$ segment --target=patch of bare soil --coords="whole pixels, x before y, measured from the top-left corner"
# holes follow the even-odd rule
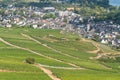
[[[37,65],[33,65],[40,69],[46,74],[53,80],[61,80],[61,79],[54,75],[52,71],[41,66],[36,64]]]

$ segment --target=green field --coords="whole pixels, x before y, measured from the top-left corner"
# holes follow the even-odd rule
[[[30,57],[34,58],[37,64],[39,64],[46,69],[50,70],[53,74],[54,75],[62,80],[118,80],[120,79],[119,72],[120,68],[120,64],[118,63],[114,63],[106,62],[108,63],[99,62],[98,60],[89,58],[94,57],[98,56],[94,53],[89,53],[89,51],[93,51],[97,49],[93,44],[91,41],[84,41],[78,36],[74,34],[68,33],[61,34],[59,30],[42,29],[22,28],[10,28],[12,29],[4,28],[0,28],[0,38],[2,39],[0,42],[0,80],[52,80],[44,71],[39,68],[38,68],[31,64],[24,63],[24,60],[29,57]],[[117,51],[112,50],[108,47],[104,45],[98,43],[99,45],[98,47],[103,50],[107,52],[111,52],[114,53]],[[80,40],[76,39],[80,38]],[[4,40],[5,42],[1,41]]]

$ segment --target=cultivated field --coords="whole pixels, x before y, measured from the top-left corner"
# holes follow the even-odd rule
[[[97,56],[97,51],[101,50],[105,53],[119,53],[115,51],[104,45],[94,42],[90,40],[83,39],[78,36],[74,34],[68,33],[62,33],[58,30],[42,29],[22,28],[10,28],[12,29],[4,28],[0,28],[0,80],[119,80],[120,78],[119,73],[120,67],[120,63],[109,63],[111,62],[104,63],[99,61],[95,59]],[[36,64],[28,64],[24,62],[24,60],[29,57],[35,58]]]

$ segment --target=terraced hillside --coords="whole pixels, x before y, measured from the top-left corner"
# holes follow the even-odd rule
[[[4,28],[0,28],[0,80],[119,80],[120,78],[119,73],[120,67],[119,69],[120,64],[118,63],[111,63],[109,62],[105,63],[101,62],[96,59],[98,57],[96,53],[101,50],[104,54],[111,53],[119,53],[113,50],[112,50],[108,47],[90,40],[83,39],[78,36],[74,34],[66,33],[62,34],[59,30],[39,29],[23,28],[10,28],[12,29]],[[32,57],[36,60],[36,64],[28,64],[23,61],[28,57]]]

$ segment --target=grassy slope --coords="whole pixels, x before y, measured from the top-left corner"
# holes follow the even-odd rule
[[[108,69],[103,65],[98,62],[99,61],[88,59],[91,57],[97,56],[95,54],[91,54],[86,51],[89,51],[97,49],[89,42],[84,42],[80,40],[76,41],[75,39],[79,37],[78,36],[73,34],[68,33],[63,35],[62,33],[61,35],[59,30],[47,30],[49,29],[41,30],[43,29],[37,30],[25,28],[21,29],[17,28],[18,29],[14,28],[10,29],[0,28],[0,37],[1,37],[5,40],[15,45],[20,46],[25,48],[30,49],[37,52],[47,56],[61,60],[64,62],[69,62],[77,65],[86,69],[88,70],[69,70],[55,69],[51,69],[54,73],[56,75],[62,79],[63,80],[97,80],[95,79],[102,80],[116,80],[120,79],[119,74],[118,76],[119,64],[117,63],[108,63],[104,65],[106,65],[113,68],[114,69]],[[5,44],[1,42],[0,43],[0,69],[13,71],[17,71],[15,72],[0,72],[0,78],[6,80],[10,80],[14,79],[19,80],[39,80],[37,79],[46,80],[50,80],[48,76],[44,74],[41,70],[39,70],[36,68],[34,66],[23,63],[24,59],[27,57],[34,57],[36,60],[36,62],[41,64],[53,66],[59,66],[70,67],[72,66],[65,63],[59,62],[58,62],[54,60],[42,57],[23,50],[14,48]],[[67,54],[74,57],[72,57],[66,56],[47,48],[27,38],[22,36],[21,33],[27,34],[28,35],[37,40],[43,44],[46,44],[51,47],[57,50],[63,52],[61,53]],[[104,50],[109,51],[109,48],[104,48]],[[100,48],[102,48],[102,45],[100,45]],[[51,34],[52,36],[52,37],[50,36]],[[35,75],[33,76],[30,75]]]

